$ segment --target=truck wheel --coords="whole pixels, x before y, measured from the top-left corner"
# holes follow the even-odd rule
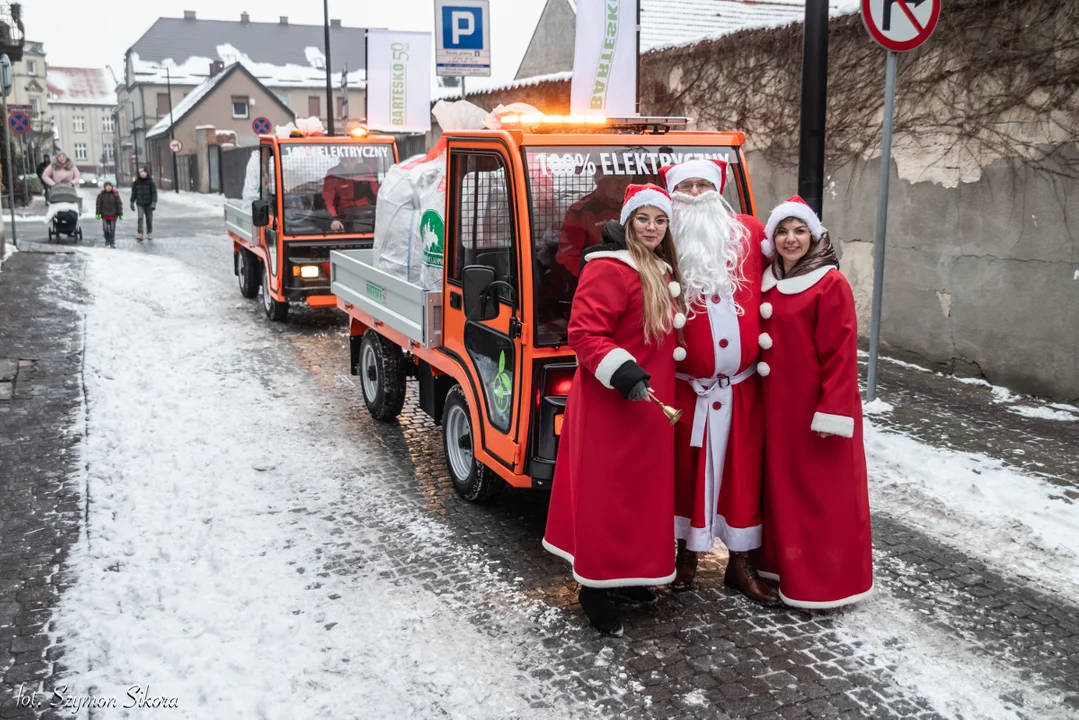
[[[447,394],[442,421],[444,436],[444,449],[451,478],[455,489],[461,497],[472,502],[480,503],[492,500],[505,486],[504,481],[494,472],[479,461],[473,451],[475,434],[471,425],[471,417],[465,394],[459,385],[455,385]]]
[[[267,316],[270,320],[277,322],[283,322],[287,320],[289,307],[288,301],[278,301],[273,298],[270,292],[269,270],[266,268],[263,275],[262,288],[262,296],[264,309]]]
[[[240,248],[235,255],[235,271],[238,277],[240,290],[243,297],[250,299],[257,296],[259,289],[258,264],[248,250]]]
[[[406,387],[405,359],[400,348],[373,330],[368,328],[362,337],[357,372],[362,381],[362,389],[366,407],[374,418],[381,421],[389,421],[394,419],[400,414],[404,403]]]

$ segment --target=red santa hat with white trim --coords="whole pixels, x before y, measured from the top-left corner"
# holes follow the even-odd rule
[[[627,187],[621,212],[620,224],[625,225],[634,212],[643,207],[650,206],[663,211],[669,218],[672,213],[672,208],[670,196],[667,191],[653,184],[631,184]]]
[[[774,235],[780,223],[789,218],[796,218],[801,220],[805,223],[814,239],[820,239],[826,231],[819,218],[801,196],[795,195],[772,210],[765,228],[765,239],[762,243],[762,250],[769,258],[775,255]]]
[[[698,159],[664,167],[660,169],[660,177],[669,192],[673,193],[677,185],[688,179],[699,178],[711,182],[721,194],[725,188],[727,172],[729,165],[726,161],[718,159]]]

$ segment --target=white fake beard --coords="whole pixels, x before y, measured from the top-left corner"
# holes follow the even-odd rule
[[[734,295],[746,284],[742,266],[745,255],[747,231],[735,216],[733,210],[720,193],[712,191],[695,197],[686,193],[676,192],[672,194],[673,212],[671,229],[677,250],[687,306],[692,315],[694,306],[706,298],[717,294],[734,302],[737,315],[743,315],[743,310],[734,299]]]

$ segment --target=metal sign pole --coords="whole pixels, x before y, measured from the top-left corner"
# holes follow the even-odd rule
[[[11,244],[18,248],[16,232],[14,192],[13,173],[12,169],[13,163],[13,147],[11,141],[11,130],[8,123],[7,101],[6,94],[0,92],[0,97],[2,97],[2,108],[4,121],[5,143],[7,150],[7,181],[9,193],[9,206],[11,214]]]
[[[889,50],[887,60],[884,115],[883,122],[881,164],[879,188],[877,221],[874,251],[874,279],[872,303],[872,314],[867,389],[867,401],[876,400],[876,390],[883,292],[887,217],[890,175],[890,160],[892,140],[895,92],[897,69],[897,53]]]
[[[170,69],[166,66],[167,78],[167,89],[169,101],[169,132],[170,142],[175,139],[174,131],[175,127],[175,118],[173,114],[173,106],[171,96],[171,76]],[[178,179],[177,152],[172,152],[172,185],[175,193],[179,194]]]

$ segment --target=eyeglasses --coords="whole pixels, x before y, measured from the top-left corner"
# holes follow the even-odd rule
[[[643,215],[638,215],[634,217],[635,223],[643,227],[647,227],[650,225],[655,225],[658,229],[666,228],[669,222],[669,219],[665,217],[650,218]]]
[[[711,182],[702,180],[700,181],[687,181],[680,183],[675,187],[675,191],[682,192],[688,192],[694,189],[698,189],[704,191],[709,190],[713,191],[716,190],[716,186]]]

